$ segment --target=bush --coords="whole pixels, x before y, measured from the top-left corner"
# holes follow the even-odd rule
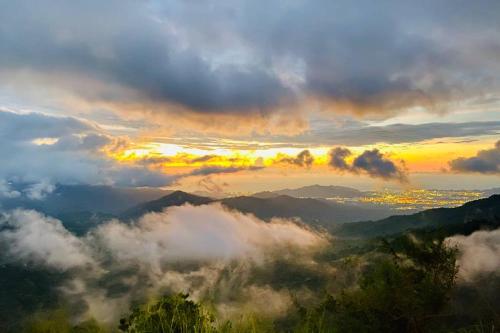
[[[122,331],[132,333],[143,333],[147,332],[162,333],[207,333],[216,332],[214,318],[198,304],[192,301],[188,300],[188,295],[183,293],[170,296],[165,296],[156,301],[147,304],[137,308],[127,317],[121,319],[119,329]]]

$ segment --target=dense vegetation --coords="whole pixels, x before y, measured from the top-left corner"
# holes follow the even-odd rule
[[[494,230],[500,226],[498,195],[456,208],[432,210],[408,216],[394,217],[376,222],[350,224],[340,229],[345,235],[358,237],[339,237],[313,256],[290,252],[269,257],[264,263],[247,265],[243,275],[234,274],[242,267],[229,265],[222,270],[223,276],[213,290],[197,295],[188,295],[186,289],[171,289],[155,294],[142,293],[131,301],[132,307],[127,310],[119,309],[121,317],[111,322],[99,322],[87,316],[81,298],[62,297],[60,291],[68,280],[83,272],[60,272],[39,266],[19,263],[2,254],[7,248],[0,248],[0,331],[11,333],[109,333],[204,332],[217,333],[246,332],[288,332],[292,333],[337,332],[493,332],[500,327],[500,300],[497,296],[500,289],[500,277],[495,273],[478,277],[473,281],[457,283],[459,250],[445,241],[447,237],[459,234],[468,235],[478,230]],[[134,267],[123,266],[103,274],[101,278],[89,281],[107,292],[106,297],[119,297],[131,291],[120,281],[137,276]],[[248,294],[241,292],[250,286],[268,288],[274,292],[291,295],[292,301],[278,312],[271,312],[271,295],[257,293],[260,311],[242,306]],[[68,230],[85,238],[86,227],[98,225],[106,216],[97,214],[70,213],[60,216]],[[172,267],[177,273],[196,271],[197,263],[175,263]],[[228,314],[220,310],[219,304],[230,304],[239,311]],[[181,201],[186,197],[182,193],[177,195]],[[382,234],[385,238],[373,238]]]
[[[147,332],[211,332],[296,332],[300,333],[327,332],[450,332],[454,331],[467,332],[490,332],[492,327],[500,318],[491,317],[485,321],[484,318],[474,318],[469,322],[460,322],[461,313],[453,311],[451,301],[458,291],[455,284],[457,271],[456,257],[457,249],[446,245],[442,238],[438,239],[428,236],[415,237],[404,235],[391,240],[383,240],[375,251],[377,255],[364,271],[356,286],[344,289],[335,294],[327,294],[322,301],[313,305],[296,304],[285,316],[270,321],[253,317],[239,318],[232,321],[219,319],[208,304],[195,303],[185,294],[177,294],[167,295],[138,306],[120,320],[115,327],[104,327],[92,319],[73,326],[66,312],[60,310],[32,317],[24,326],[24,331],[31,333],[122,332],[136,333]]]

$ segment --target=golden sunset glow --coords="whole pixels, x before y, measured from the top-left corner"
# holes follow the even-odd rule
[[[143,142],[137,144],[133,143],[121,150],[113,151],[107,151],[108,155],[120,163],[129,164],[141,164],[147,167],[161,170],[166,173],[183,173],[187,170],[205,167],[238,168],[260,167],[284,169],[299,168],[285,160],[293,158],[306,149],[310,152],[314,160],[309,168],[309,172],[328,169],[331,147],[319,147],[303,148],[291,147],[269,148],[254,148],[255,143],[238,142],[237,147],[231,148],[231,143],[227,143],[222,147],[199,148],[176,144],[153,142]],[[352,161],[355,155],[367,150],[377,149],[405,167],[410,172],[439,172],[448,167],[448,162],[461,156],[473,156],[478,150],[485,149],[494,143],[493,139],[468,143],[444,142],[435,143],[431,142],[420,143],[413,145],[394,145],[389,147],[385,145],[378,146],[376,145],[349,147],[354,155],[347,158],[347,162]],[[241,149],[246,144],[253,147],[248,149]]]

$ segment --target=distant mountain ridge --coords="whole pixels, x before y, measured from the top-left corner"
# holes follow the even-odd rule
[[[438,208],[426,210],[410,215],[399,215],[393,216],[377,221],[367,221],[345,224],[340,226],[334,230],[334,233],[340,236],[357,237],[368,237],[385,236],[399,233],[411,230],[427,228],[436,228],[463,224],[475,221],[483,221],[496,223],[500,221],[500,195],[493,195],[489,197],[468,202],[459,207],[449,208]]]
[[[267,220],[274,218],[299,218],[305,223],[318,226],[329,227],[335,224],[345,222],[358,221],[375,216],[384,217],[390,215],[386,209],[367,208],[308,198],[295,198],[290,196],[282,195],[266,198],[259,198],[251,196],[243,196],[227,198],[218,200],[212,198],[199,196],[180,191],[175,192],[153,201],[141,204],[126,211],[120,216],[124,219],[130,219],[137,218],[149,212],[158,212],[170,206],[179,206],[185,204],[200,205],[218,202],[227,207],[245,213],[250,213],[262,219]]]
[[[329,198],[336,197],[353,198],[363,196],[364,192],[353,188],[342,186],[336,186],[332,185],[328,186],[318,185],[317,184],[293,189],[285,189],[274,191],[265,191],[256,193],[251,196],[262,198],[269,198],[274,196],[285,195],[293,197],[304,198]]]

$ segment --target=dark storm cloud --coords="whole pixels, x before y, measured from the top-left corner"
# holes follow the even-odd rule
[[[496,1],[423,1],[419,2],[367,1],[233,1],[209,2],[187,1],[79,1],[41,0],[36,3],[21,1],[3,1],[0,13],[0,71],[45,75],[45,83],[69,90],[87,99],[125,103],[171,103],[199,112],[223,112],[249,110],[261,113],[284,103],[293,103],[304,97],[335,103],[333,107],[362,112],[387,112],[416,105],[433,107],[449,101],[498,91],[500,44],[496,34],[500,29],[500,3]],[[88,78],[101,84],[85,83]]]
[[[278,159],[278,162],[292,164],[301,167],[311,167],[314,161],[314,157],[312,155],[309,150],[303,150],[295,157],[282,157]]]
[[[348,148],[337,147],[330,150],[330,159],[329,163],[331,167],[338,170],[355,173],[365,173],[371,177],[384,179],[386,180],[393,179],[403,182],[407,182],[407,176],[405,170],[386,157],[378,149],[366,150],[361,154],[354,158],[350,165],[346,159],[353,154]]]
[[[92,100],[108,100],[116,102],[140,102],[140,98],[152,102],[168,102],[181,105],[191,109],[209,111],[220,109],[261,108],[275,104],[288,93],[277,78],[261,67],[229,65],[215,68],[212,64],[203,59],[202,54],[182,45],[168,30],[167,21],[164,25],[155,20],[145,3],[134,1],[102,1],[70,2],[52,0],[44,0],[36,6],[26,1],[13,2],[3,5],[0,15],[0,69],[28,69],[45,74],[57,75],[70,74],[77,80],[88,78],[130,89],[138,93],[139,100],[129,101],[126,92],[102,89],[98,90],[91,86],[79,93]],[[75,83],[74,89],[79,89],[81,83]],[[52,75],[52,84],[58,83]]]
[[[358,171],[364,171],[369,175],[373,177],[378,177],[384,179],[391,179],[406,180],[405,172],[401,169],[392,161],[388,159],[377,149],[367,150],[360,155],[355,158],[352,164],[352,169],[357,172]]]
[[[496,142],[494,149],[482,150],[478,152],[476,156],[468,158],[459,158],[451,161],[450,166],[453,171],[460,172],[472,172],[488,174],[500,174],[500,140]]]
[[[350,168],[346,161],[346,158],[353,154],[352,153],[349,149],[340,147],[335,147],[337,148],[333,148],[330,152],[330,161],[329,163],[333,168],[341,170],[349,170]]]
[[[163,186],[173,182],[175,178],[141,167],[121,165],[105,156],[98,150],[109,144],[113,144],[114,138],[101,133],[97,127],[72,117],[56,117],[38,113],[19,114],[0,110],[0,155],[2,159],[0,166],[0,187],[6,181],[27,182],[49,186],[54,183],[71,184],[112,184],[120,186]],[[50,144],[35,144],[33,140],[47,137],[58,141]]]

